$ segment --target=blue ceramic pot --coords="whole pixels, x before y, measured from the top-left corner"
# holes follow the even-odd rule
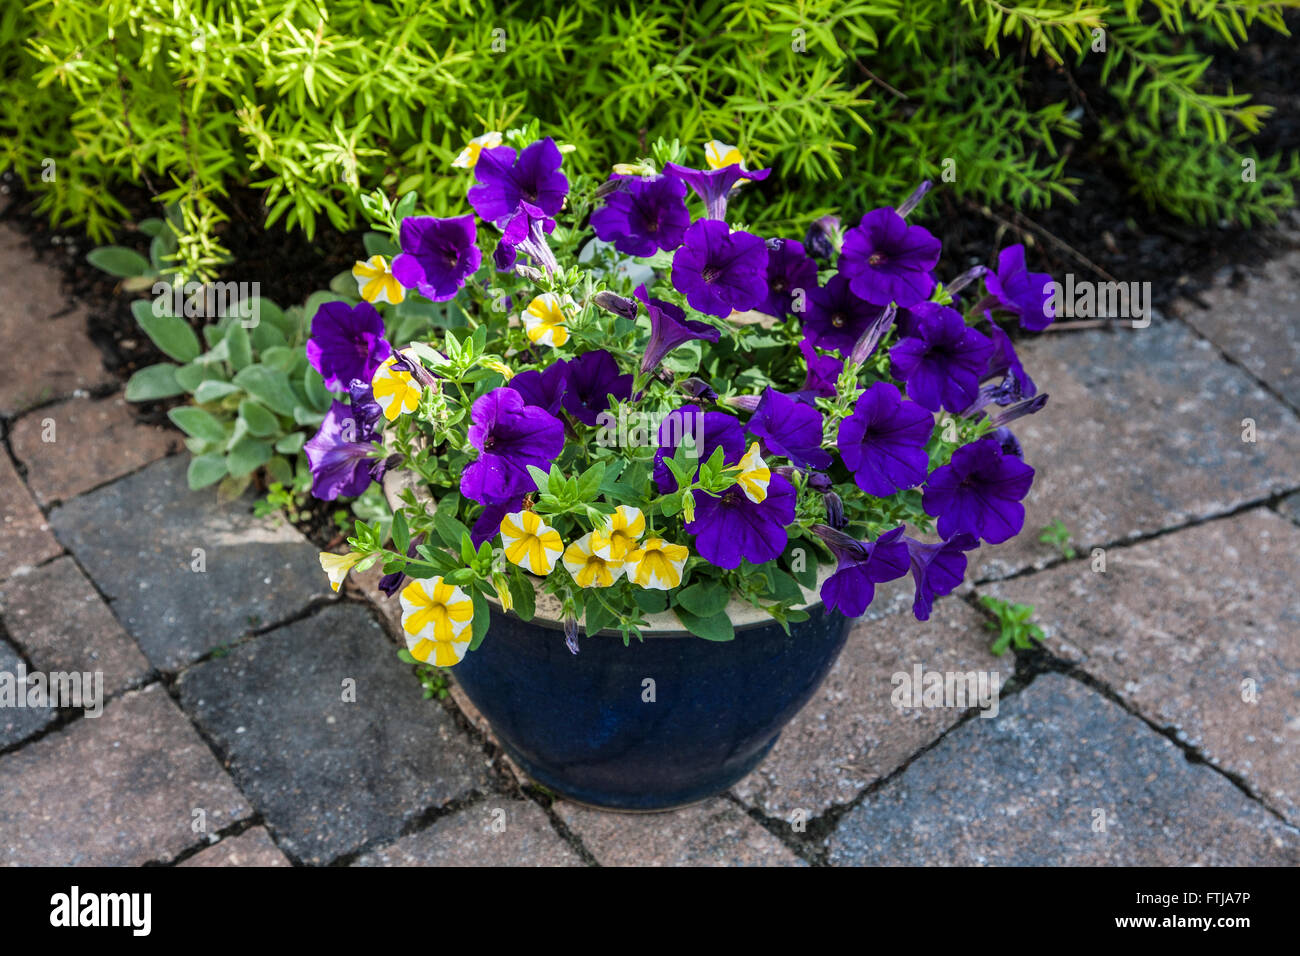
[[[650,635],[625,647],[620,636],[582,637],[579,655],[569,653],[558,625],[537,620],[526,623],[494,608],[490,630],[479,649],[467,655],[455,668],[456,681],[489,722],[508,754],[537,782],[568,798],[602,808],[629,811],[664,810],[696,802],[724,791],[756,767],[768,753],[782,730],[821,684],[845,642],[849,620],[818,605],[806,622],[793,624],[788,636],[776,621],[738,628],[734,642],[714,643],[686,634]]]

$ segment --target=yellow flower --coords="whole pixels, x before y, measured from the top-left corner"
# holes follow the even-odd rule
[[[521,511],[506,515],[501,524],[500,533],[505,545],[505,557],[513,563],[536,575],[543,576],[550,574],[564,549],[560,536],[535,513],[530,511]]]
[[[688,547],[668,543],[656,536],[645,540],[640,548],[629,554],[627,561],[629,579],[643,588],[667,590],[680,585],[685,562],[689,554]]]
[[[408,649],[415,659],[438,666],[452,666],[463,658],[472,639],[471,625],[474,612],[472,599],[459,587],[448,584],[440,576],[425,580],[415,579],[401,591],[399,599],[402,609],[401,622]]]
[[[394,421],[400,414],[413,412],[418,406],[421,395],[421,389],[413,380],[411,373],[392,369],[397,357],[391,355],[375,372],[372,379],[372,387],[375,399],[379,404],[387,421]]]
[[[483,366],[499,373],[509,382],[513,378],[514,372],[503,362],[498,359],[492,358],[487,358],[481,360]]]
[[[357,261],[351,272],[357,283],[359,294],[368,303],[383,302],[396,305],[404,302],[405,290],[394,276],[386,259],[380,255],[374,255],[367,261]]]
[[[362,556],[355,553],[340,555],[327,552],[320,552],[319,559],[322,568],[328,576],[333,591],[338,592],[347,574]]]
[[[490,149],[502,145],[502,134],[498,131],[490,131],[473,138],[453,161],[451,165],[456,168],[472,169],[477,163],[483,149]]]
[[[740,470],[736,480],[748,498],[755,503],[761,503],[767,496],[771,476],[771,472],[759,453],[759,444],[755,441],[740,461],[738,466]]]
[[[721,169],[731,165],[738,165],[744,168],[744,161],[739,150],[736,146],[723,143],[717,140],[710,140],[704,145],[707,164],[711,170]]]
[[[594,532],[593,548],[603,556],[623,561],[637,546],[646,529],[645,518],[639,509],[631,506],[619,505],[614,512],[605,519],[604,527]]]
[[[624,561],[601,553],[595,548],[596,532],[586,534],[568,546],[563,555],[563,563],[578,585],[583,588],[596,587],[602,588],[612,586],[624,571]]]
[[[612,167],[612,171],[618,175],[637,176],[655,176],[656,172],[653,165],[647,161],[642,163],[617,163]]]
[[[576,305],[568,295],[562,300],[555,293],[544,293],[534,298],[528,306],[523,316],[523,321],[529,340],[534,344],[561,346],[567,342],[569,335],[566,323]]]

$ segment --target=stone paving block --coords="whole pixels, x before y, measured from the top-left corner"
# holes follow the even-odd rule
[[[26,695],[26,685],[18,682],[19,675],[26,673],[24,664],[16,649],[5,640],[0,639],[0,679],[6,682],[13,680],[14,706],[0,706],[0,748],[7,748],[31,736],[47,726],[55,720],[57,712],[51,709],[16,706],[20,695]]]
[[[1279,512],[1285,517],[1300,525],[1300,491],[1286,497],[1281,500],[1278,505]]]
[[[1054,547],[1037,541],[1040,528],[1059,517],[1070,530],[1076,550],[1082,551],[1223,513],[1273,494],[1300,487],[1300,423],[1294,414],[1177,321],[1157,320],[1144,330],[1048,333],[1020,344],[1021,357],[1040,389],[1051,396],[1045,410],[1012,425],[1037,475],[1027,502],[1025,533],[1003,545],[981,548],[972,558],[973,580],[1001,577],[1028,566],[1040,567],[1059,557]],[[1244,443],[1242,420],[1254,419],[1258,441]]]
[[[265,818],[279,845],[294,859],[321,864],[377,841],[391,841],[415,816],[486,787],[484,757],[439,703],[423,700],[421,688],[368,608],[355,604],[335,605],[234,648],[230,653],[185,670],[179,682],[182,704],[228,756],[237,781]]]
[[[969,720],[843,817],[827,842],[832,865],[1297,866],[1300,862],[1300,833],[1284,824],[1210,766],[1190,763],[1174,744],[1095,691],[1062,674],[1041,675],[1026,690],[1005,701],[997,720]],[[1093,829],[1104,820],[1104,833]]]
[[[97,400],[78,398],[48,406],[23,416],[11,428],[10,441],[15,457],[26,467],[28,485],[42,506],[70,498],[135,470],[182,447],[178,433],[159,427],[137,423],[131,413],[131,407],[120,394]]]
[[[264,827],[254,827],[237,836],[226,837],[215,844],[180,863],[179,867],[289,867],[291,863],[276,846]]]
[[[404,837],[392,845],[367,854],[358,861],[359,866],[564,867],[584,865],[583,861],[556,832],[545,812],[532,801],[490,796],[487,801],[438,819],[424,829]]]
[[[68,301],[61,292],[62,275],[54,266],[38,263],[21,234],[8,223],[0,223],[0,304],[0,416],[11,417],[39,403],[110,383],[113,379],[103,368],[100,353],[88,336],[86,312],[80,306],[64,314]]]
[[[61,553],[62,549],[51,532],[45,518],[7,455],[0,449],[0,548],[0,580],[19,569],[39,564]]]
[[[1172,311],[1239,363],[1269,385],[1295,408],[1300,408],[1300,249],[1267,262],[1243,285],[1219,284],[1200,294],[1200,303],[1178,301]]]
[[[211,488],[195,492],[187,488],[185,455],[160,460],[136,473],[58,507],[50,515],[50,525],[111,602],[118,617],[155,667],[170,672],[192,662],[210,649],[230,643],[248,631],[266,627],[300,612],[314,600],[333,597],[326,577],[320,569],[317,550],[291,526],[252,516],[250,499],[222,504]],[[195,571],[200,558],[205,571]]]
[[[910,591],[906,608],[874,619],[865,617],[855,624],[842,654],[821,688],[784,731],[767,760],[733,789],[739,800],[785,822],[799,809],[807,819],[819,816],[832,806],[851,802],[866,786],[894,771],[961,718],[967,707],[893,707],[894,674],[913,675],[916,665],[927,671],[998,675],[999,686],[1013,674],[1015,663],[1011,653],[995,658],[988,650],[992,634],[982,626],[982,617],[963,602],[952,597],[938,601],[929,622],[917,622],[910,612]]]
[[[131,865],[169,861],[200,840],[191,827],[200,809],[208,832],[217,831],[251,815],[251,810],[211,752],[159,683],[111,701],[99,718],[84,717],[0,759],[0,865]]]
[[[108,695],[141,681],[151,670],[146,659],[70,556],[61,557],[37,568],[19,572],[0,584],[0,617],[11,638],[28,654],[34,665],[44,671],[101,671],[104,675],[104,690]]]
[[[1092,573],[1089,562],[1077,562],[986,588],[991,594],[1034,605],[1050,649],[1082,665],[1157,726],[1174,728],[1209,760],[1242,778],[1293,824],[1300,824],[1300,655],[1300,528],[1263,507],[1107,553],[1107,573]]]
[[[728,799],[720,797],[678,810],[662,813],[627,814],[606,812],[558,800],[554,808],[560,818],[598,862],[606,866],[800,866],[807,865],[779,840]]]

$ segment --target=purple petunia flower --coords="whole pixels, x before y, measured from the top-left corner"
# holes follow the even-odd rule
[[[404,571],[397,571],[382,576],[376,586],[390,599],[401,590],[407,577]],[[419,545],[424,541],[424,534],[420,533],[411,537],[406,556],[414,559],[417,555]]]
[[[828,215],[815,220],[807,229],[804,240],[808,253],[820,259],[827,260],[831,259],[838,250],[837,244],[840,221],[838,216]]]
[[[837,442],[844,463],[853,473],[858,486],[875,497],[887,497],[896,491],[913,487],[925,480],[929,464],[929,456],[925,447],[933,432],[934,416],[918,404],[903,400],[897,388],[888,382],[876,382],[861,394],[852,413],[840,423]]]
[[[719,330],[701,321],[687,320],[685,311],[670,302],[649,297],[643,283],[635,290],[634,295],[644,306],[650,321],[651,333],[640,368],[643,374],[657,367],[666,355],[679,345],[694,339],[718,342],[720,338]]]
[[[514,214],[508,218],[503,228],[502,237],[493,253],[493,260],[498,271],[508,271],[514,267],[520,253],[526,255],[535,266],[540,266],[548,275],[559,271],[558,263],[544,237],[555,229],[555,220],[532,215],[522,203]]]
[[[671,275],[673,287],[684,295],[692,308],[709,315],[726,317],[733,311],[748,311],[764,298],[768,252],[766,244],[757,236],[744,232],[731,232],[723,221],[707,219],[696,221],[686,231],[683,244],[674,255]]]
[[[914,337],[903,338],[890,351],[894,376],[906,382],[908,396],[925,408],[937,412],[941,408],[959,414],[974,402],[979,392],[979,383],[994,349],[993,342],[975,329],[966,326],[960,313],[953,309],[932,303],[921,303],[911,309],[917,320]]]
[[[886,207],[865,214],[859,225],[846,232],[839,262],[840,273],[848,278],[856,295],[878,306],[884,306],[893,300],[902,309],[927,299],[935,284],[931,271],[937,266],[942,243],[923,227],[910,225],[893,209]]]
[[[474,168],[478,183],[469,189],[467,197],[472,207],[483,220],[502,225],[522,204],[528,213],[538,219],[555,216],[561,209],[570,184],[560,169],[563,160],[559,149],[550,137],[529,144],[518,156],[512,148],[504,146],[483,150]]]
[[[442,219],[434,217],[407,217],[401,222],[400,239],[402,253],[393,259],[392,274],[404,287],[414,289],[431,301],[444,301],[452,299],[480,265],[482,256],[476,244],[476,229],[473,215]]]
[[[739,566],[742,559],[758,565],[773,560],[784,551],[788,539],[786,527],[795,520],[797,493],[788,480],[778,473],[772,472],[764,501],[752,502],[738,483],[717,496],[698,491],[692,492],[696,518],[684,526],[686,531],[695,536],[696,553],[719,568],[733,569]]]
[[[1023,459],[1023,450],[1019,441],[1012,431],[1006,427],[998,427],[987,435],[997,441],[1004,455]]]
[[[837,570],[822,583],[820,595],[827,608],[851,617],[858,617],[865,613],[874,598],[875,585],[902,577],[907,573],[909,563],[907,547],[901,537],[905,527],[900,526],[879,536],[875,542],[859,541],[826,525],[813,525],[812,530],[825,542],[837,559]]]
[[[542,408],[552,415],[558,416],[568,382],[567,375],[568,362],[559,360],[541,371],[529,370],[517,373],[507,386],[520,394],[526,405]]]
[[[1035,471],[1019,458],[1005,455],[999,442],[992,437],[986,437],[956,449],[949,465],[938,468],[931,475],[923,492],[922,505],[927,514],[938,517],[937,528],[939,535],[947,539],[958,533],[967,532],[995,544],[1009,539],[1020,531],[1024,522],[1024,508],[1021,502],[1028,493]]]
[[[768,387],[764,392],[747,427],[750,432],[761,440],[766,450],[775,455],[785,457],[797,468],[823,470],[831,466],[832,456],[822,448],[823,432],[822,414],[816,408]]]
[[[360,428],[373,434],[383,413],[382,406],[375,400],[371,383],[369,380],[353,379],[348,386],[349,398],[353,416]]]
[[[351,407],[335,399],[315,435],[303,445],[313,479],[312,495],[321,500],[333,500],[339,497],[355,497],[365,491],[373,481],[381,479],[386,468],[386,460],[374,457],[376,432],[362,420],[358,420]]]
[[[364,301],[353,307],[344,302],[336,301],[321,305],[312,320],[310,336],[306,344],[306,353],[311,366],[321,373],[329,390],[341,390],[347,388],[353,379],[360,379],[368,383],[377,369],[392,353],[392,348],[386,339],[383,319],[372,305]]]
[[[471,408],[471,424],[468,430],[469,442],[481,455],[462,472],[460,490],[465,496],[484,504],[503,504],[535,489],[535,484],[527,469],[530,464],[547,471],[564,446],[563,423],[543,409],[526,405],[518,392],[502,386],[478,398]]]
[[[929,544],[905,537],[915,588],[913,612],[916,619],[920,621],[928,620],[936,597],[949,594],[961,584],[967,568],[967,558],[965,552],[978,548],[978,541],[972,534],[960,533],[945,541],[933,544]]]
[[[1001,405],[1009,404],[1022,398],[1029,398],[1037,395],[1037,388],[1020,361],[1010,337],[998,326],[990,320],[991,334],[994,349],[982,378],[985,382],[1000,375],[1011,384],[994,398]]]
[[[506,515],[520,511],[523,506],[524,499],[521,494],[519,497],[497,504],[486,504],[482,512],[471,529],[471,544],[477,549],[486,541],[490,541],[500,533],[501,525]]]
[[[810,343],[821,349],[836,351],[846,357],[862,336],[882,314],[882,308],[865,301],[853,292],[849,280],[842,274],[836,274],[823,286],[811,289],[808,298],[808,311],[804,318],[803,333]]]
[[[728,196],[733,187],[742,179],[753,181],[763,181],[770,173],[770,169],[750,171],[742,169],[737,163],[719,169],[699,170],[670,163],[665,166],[665,172],[683,181],[703,200],[705,207],[705,219],[721,221],[725,220]]]
[[[988,291],[998,302],[1001,307],[1017,315],[1021,326],[1030,331],[1041,331],[1051,324],[1055,317],[1049,284],[1053,281],[1049,273],[1031,273],[1026,266],[1024,245],[1016,244],[1001,250],[996,273],[985,275],[985,284]]]
[[[562,407],[576,418],[593,427],[597,425],[600,414],[609,408],[609,394],[620,401],[630,398],[634,376],[630,374],[620,374],[618,366],[613,356],[607,350],[594,350],[582,354],[568,363],[566,373],[567,385],[562,398]]]
[[[818,288],[816,263],[806,253],[802,244],[796,241],[776,238],[767,240],[768,256],[766,276],[767,295],[756,307],[758,311],[782,319],[795,312],[802,313],[808,311],[808,299],[814,289]]]
[[[623,177],[621,188],[609,195],[602,207],[591,214],[590,222],[598,238],[611,243],[623,254],[640,257],[652,256],[657,250],[672,251],[681,245],[684,234],[691,221],[685,202],[686,187],[679,178],[661,175],[653,177]]]
[[[661,421],[657,436],[659,446],[655,456],[653,477],[659,492],[667,494],[677,489],[677,482],[663,459],[673,457],[679,444],[688,436],[695,442],[699,462],[707,461],[718,446],[723,449],[725,462],[738,462],[745,452],[744,433],[739,423],[733,416],[720,412],[704,412],[689,406],[673,410]]]
[[[799,345],[807,366],[804,387],[796,396],[802,398],[826,397],[833,398],[837,393],[837,382],[843,367],[843,360],[834,356],[823,356],[818,354],[806,338],[801,340]]]

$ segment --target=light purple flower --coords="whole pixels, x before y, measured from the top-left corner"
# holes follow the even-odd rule
[[[359,419],[347,404],[334,399],[316,435],[303,445],[313,479],[312,494],[322,500],[360,496],[373,481],[382,479],[387,461],[375,457],[375,433],[364,421]]]
[[[728,195],[739,180],[762,181],[770,175],[770,169],[750,171],[742,169],[737,163],[719,169],[699,170],[670,163],[665,166],[665,173],[673,175],[687,184],[705,202],[705,219],[725,221]]]
[[[561,209],[568,190],[568,180],[561,171],[562,155],[552,138],[545,138],[529,145],[517,156],[512,148],[505,146],[482,150],[474,169],[478,183],[469,189],[467,197],[472,207],[483,220],[502,225],[507,218],[513,216],[521,203],[534,218],[554,217]]]

